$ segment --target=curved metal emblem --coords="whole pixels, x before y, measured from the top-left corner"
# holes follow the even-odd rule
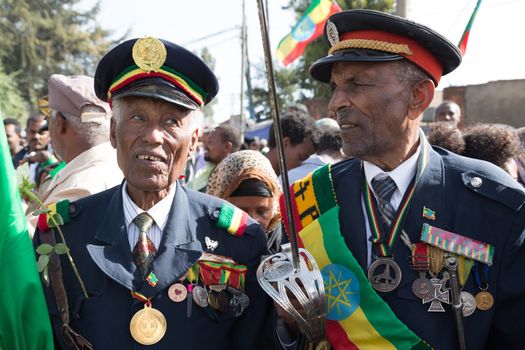
[[[402,273],[400,268],[398,264],[391,258],[379,258],[373,262],[370,266],[368,270],[368,278],[371,283],[372,287],[376,290],[380,292],[390,292],[396,289],[399,285],[401,281],[402,277]]]
[[[339,42],[339,36],[337,28],[335,24],[330,20],[328,20],[326,24],[326,31],[328,40],[331,46],[333,46]]]
[[[134,44],[132,50],[132,58],[137,66],[147,72],[156,72],[162,67],[167,57],[167,51],[165,45],[158,38],[146,37],[137,40]]]
[[[326,323],[326,300],[323,279],[318,267],[313,257],[307,250],[300,248],[299,253],[301,257],[299,270],[293,267],[290,243],[282,245],[283,251],[263,259],[257,270],[257,279],[262,288],[274,301],[294,318],[298,326],[310,341],[318,341],[324,339]],[[295,309],[290,300],[289,295],[297,299],[304,313],[304,317]]]

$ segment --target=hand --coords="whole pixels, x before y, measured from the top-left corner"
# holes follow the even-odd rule
[[[291,314],[286,311],[279,305],[274,301],[274,306],[275,306],[278,318],[282,320],[290,329],[296,332],[300,331],[294,318]],[[288,297],[294,309],[297,310],[302,317],[306,317],[306,313],[302,307],[300,303],[295,297],[295,296],[288,291]]]
[[[20,161],[20,165],[21,165],[27,162],[30,163],[39,163],[44,162],[52,157],[51,153],[50,152],[46,150],[42,150],[42,151],[31,152],[27,155]]]

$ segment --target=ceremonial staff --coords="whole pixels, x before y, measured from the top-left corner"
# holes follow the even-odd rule
[[[308,251],[298,248],[296,228],[292,208],[292,200],[290,195],[283,139],[278,106],[269,41],[265,10],[262,0],[257,0],[262,39],[264,51],[273,122],[278,154],[286,211],[290,244],[282,245],[282,252],[268,257],[262,261],[257,271],[257,277],[261,286],[274,300],[280,306],[293,317],[302,331],[310,341],[318,341],[324,339],[326,318],[325,311],[325,297],[323,279],[315,261]],[[302,314],[296,309],[290,300],[289,293],[301,304]]]

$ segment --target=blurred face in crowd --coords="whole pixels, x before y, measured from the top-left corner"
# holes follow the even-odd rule
[[[459,124],[461,116],[461,111],[459,106],[455,103],[442,103],[436,110],[434,120],[437,122],[445,122],[449,123],[453,126],[457,126]]]
[[[413,126],[414,122],[419,116],[416,112],[410,111],[409,104],[414,88],[409,87],[411,83],[401,81],[397,69],[397,65],[391,62],[379,63],[357,62],[339,62],[334,64],[331,75],[331,86],[333,93],[329,106],[336,115],[340,128],[344,153],[349,156],[354,156],[371,162],[387,170],[393,164],[399,164],[402,157],[406,156],[406,147],[419,137],[415,134],[418,125]]]
[[[205,160],[217,164],[225,158],[231,153],[232,147],[231,142],[223,140],[222,130],[216,129],[210,133],[206,139],[205,146]]]
[[[194,127],[192,111],[174,104],[151,98],[133,97],[125,97],[114,101],[114,115],[111,121],[110,141],[117,150],[117,160],[127,182],[129,194],[139,206],[141,201],[137,197],[148,194],[158,200],[162,199],[168,192],[184,170],[188,154],[193,151],[198,139],[198,130]]]
[[[9,125],[5,125],[5,129],[7,137],[7,139],[10,151],[13,156],[15,154],[20,150],[21,146],[22,137],[16,132],[16,126],[12,124],[7,124]]]
[[[245,196],[239,197],[230,197],[226,198],[227,201],[233,204],[244,211],[261,225],[265,231],[267,231],[271,222],[273,210],[273,197]]]
[[[46,121],[44,118],[28,122],[26,133],[27,133],[26,139],[29,146],[29,151],[38,151],[46,149],[50,140],[49,131],[44,131],[40,132],[40,129],[45,125]]]
[[[290,170],[299,166],[312,154],[315,153],[315,148],[313,142],[309,139],[295,145],[293,145],[288,137],[284,137],[284,144],[287,170]]]

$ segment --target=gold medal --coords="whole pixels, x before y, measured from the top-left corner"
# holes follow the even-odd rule
[[[492,307],[494,303],[494,299],[491,293],[485,290],[483,290],[478,293],[477,293],[475,297],[476,303],[477,308],[484,311],[488,310]]]
[[[162,42],[158,39],[150,37],[144,37],[146,38],[141,38],[136,41],[132,49],[132,57],[136,65],[140,68],[147,72],[156,72],[162,67],[166,60],[167,54],[166,48]]]
[[[165,333],[167,328],[167,323],[163,314],[159,311],[145,304],[144,308],[136,313],[132,318],[130,324],[130,332],[134,340],[143,345],[151,345],[156,343],[161,340]]]

